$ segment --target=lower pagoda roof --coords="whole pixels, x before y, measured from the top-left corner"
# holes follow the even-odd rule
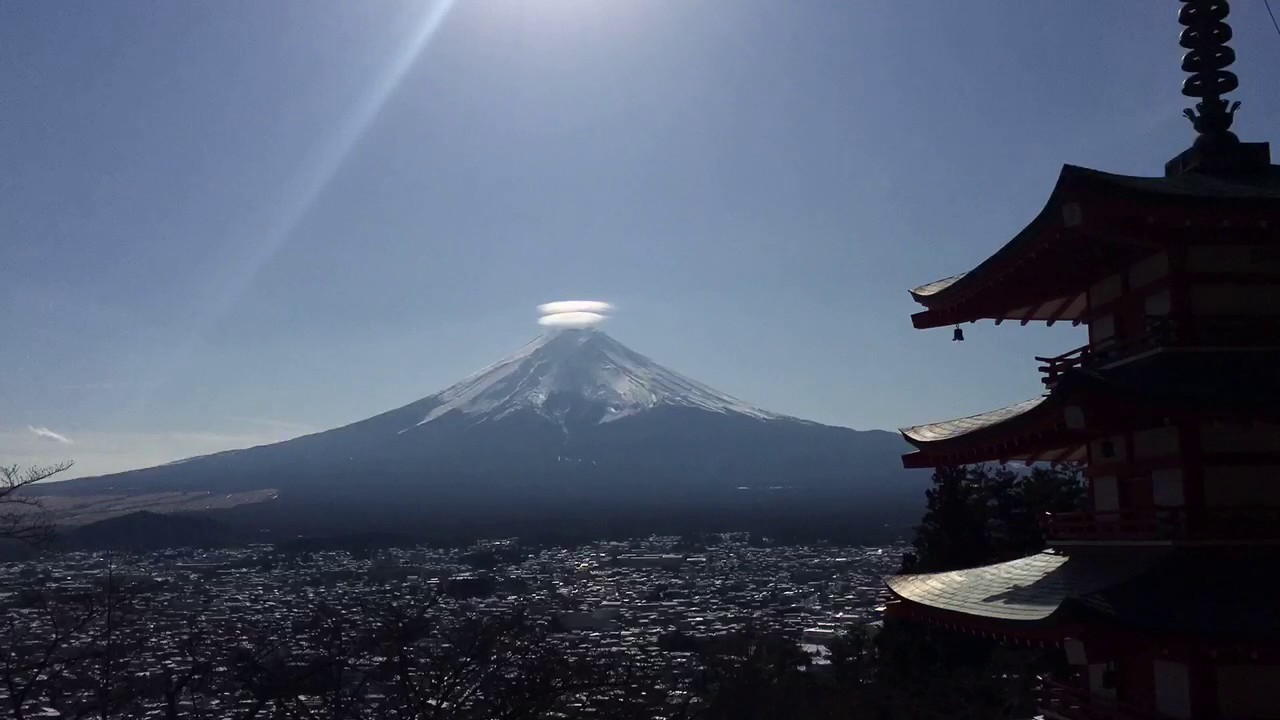
[[[1073,554],[1049,551],[1012,561],[956,571],[886,577],[885,583],[897,600],[892,613],[900,617],[986,633],[1042,639],[1078,636],[1086,627],[1115,633],[1270,644],[1280,639],[1280,608],[1271,589],[1280,564],[1273,547],[1250,551],[1188,550],[1134,552],[1084,552]]]
[[[1012,561],[968,569],[935,573],[900,575],[886,578],[886,585],[896,597],[920,609],[937,611],[945,615],[933,615],[934,619],[943,619],[948,614],[998,621],[1013,629],[1020,625],[1030,627],[1055,621],[1069,600],[1093,594],[1132,578],[1151,567],[1159,558],[1159,554],[1088,554],[1070,555],[1052,551],[1048,551]]]
[[[900,430],[906,440],[921,450],[904,456],[904,465],[909,468],[922,468],[983,462],[992,460],[1059,461],[1083,458],[1083,445],[1089,440],[1082,432],[1068,428],[1061,393],[1051,393],[996,410],[956,419],[904,428]]]
[[[921,468],[1011,460],[1052,462],[1083,459],[1083,445],[1132,412],[1155,411],[1170,417],[1184,416],[1223,420],[1274,420],[1280,417],[1280,350],[1258,349],[1201,351],[1169,349],[1138,360],[1103,369],[1076,368],[1066,371],[1051,391],[1042,396],[996,410],[956,419],[902,428],[903,437],[920,451],[904,456],[904,467]]]
[[[900,432],[909,440],[915,442],[936,442],[954,439],[977,432],[1012,421],[1032,413],[1049,398],[1045,395],[1000,409],[956,419],[904,428]]]

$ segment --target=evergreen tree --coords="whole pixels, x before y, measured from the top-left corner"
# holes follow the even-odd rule
[[[976,492],[975,471],[964,467],[945,467],[937,469],[933,476],[933,487],[926,491],[927,505],[921,524],[917,526],[913,545],[915,552],[911,566],[903,568],[912,572],[932,572],[970,567],[981,564],[988,557],[988,548],[984,509],[979,507],[981,494]]]
[[[1042,550],[1045,546],[1042,523],[1046,513],[1063,513],[1083,510],[1087,499],[1087,490],[1081,466],[1060,464],[1046,467],[1036,466],[1027,474],[1020,476],[1012,494],[1014,500],[1005,519],[1008,530],[1008,547],[1005,555],[1020,557]]]
[[[926,491],[927,507],[913,541],[914,553],[904,559],[903,570],[911,572],[934,572],[965,568],[1022,557],[1042,550],[1045,546],[1041,522],[1045,513],[1071,512],[1083,508],[1086,495],[1081,470],[1075,465],[1038,466],[1022,474],[1006,466],[976,466],[938,468],[933,477],[933,487]]]

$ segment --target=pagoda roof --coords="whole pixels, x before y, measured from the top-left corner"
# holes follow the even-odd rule
[[[965,277],[969,273],[962,273],[948,277],[943,278],[916,288],[910,291],[913,297],[922,303],[924,298],[928,298],[950,287],[955,283]]]
[[[1003,408],[956,419],[904,428],[899,431],[910,441],[917,443],[937,442],[954,439],[994,427],[1021,417],[1039,408],[1048,398],[1047,394]]]
[[[1280,561],[1272,547],[1252,550],[1149,550],[1145,552],[1083,552],[1072,554],[1049,551],[1012,561],[950,572],[892,576],[884,579],[889,589],[905,606],[900,612],[934,622],[1016,635],[1044,634],[1048,628],[1076,630],[1082,625],[1105,625],[1127,633],[1266,642],[1280,639],[1280,606],[1268,591],[1270,579],[1280,572]]]
[[[904,467],[921,468],[982,462],[990,460],[1059,461],[1083,458],[1083,446],[1087,439],[1080,431],[1067,426],[1062,394],[1056,391],[1000,409],[956,419],[900,429],[905,439],[921,451],[904,455]]]
[[[1273,165],[1268,172],[1242,178],[1225,179],[1192,173],[1171,177],[1143,177],[1119,175],[1066,164],[1049,198],[1037,216],[1006,244],[972,270],[928,283],[910,291],[913,298],[927,309],[912,316],[914,327],[929,328],[984,319],[1057,322],[1081,320],[1087,308],[1082,292],[1107,272],[1157,250],[1160,243],[1187,235],[1187,227],[1217,227],[1224,220],[1238,221],[1238,228],[1251,225],[1271,234],[1280,216],[1280,174]]]
[[[1069,600],[1094,594],[1134,577],[1157,561],[1159,554],[1107,554],[1095,553],[1071,555],[1048,551],[1012,561],[956,571],[890,576],[885,581],[890,591],[901,600],[933,610],[1018,624],[1035,624],[1053,621]]]
[[[1169,416],[1188,415],[1200,418],[1270,420],[1280,416],[1280,349],[1246,349],[1205,351],[1168,350],[1143,359],[1103,369],[1068,369],[1048,394],[999,409],[965,417],[899,429],[905,439],[920,451],[903,456],[905,467],[916,468],[1000,460],[1055,461],[1079,459],[1084,444],[1101,430],[1093,422],[1086,426],[1084,413],[1073,428],[1068,422],[1068,407],[1106,405],[1105,414],[1114,418],[1135,410],[1156,409]]]
[[[1156,198],[1163,196],[1183,201],[1190,200],[1218,201],[1225,200],[1241,201],[1280,200],[1280,175],[1274,166],[1267,172],[1256,175],[1245,175],[1228,179],[1197,173],[1187,173],[1170,177],[1130,176],[1110,173],[1076,166],[1066,165],[1063,172],[1076,172],[1107,188],[1123,190]]]

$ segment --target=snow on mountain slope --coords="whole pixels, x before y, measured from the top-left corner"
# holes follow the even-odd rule
[[[428,398],[426,404],[432,409],[414,426],[423,425],[455,410],[475,418],[476,422],[501,418],[519,410],[529,409],[554,417],[557,405],[548,401],[559,394],[579,397],[604,409],[599,422],[607,422],[661,406],[695,408],[712,412],[743,415],[763,420],[781,419],[787,417],[759,409],[670,370],[622,345],[598,329],[565,329],[544,334],[510,356]]]

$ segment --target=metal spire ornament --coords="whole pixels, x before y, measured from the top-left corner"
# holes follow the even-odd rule
[[[1183,5],[1179,14],[1179,23],[1185,27],[1180,36],[1179,44],[1188,50],[1182,58],[1182,69],[1192,75],[1183,82],[1182,93],[1187,96],[1201,99],[1194,109],[1186,108],[1183,113],[1192,123],[1199,135],[1196,143],[1233,144],[1239,141],[1230,131],[1236,110],[1241,106],[1238,101],[1228,106],[1228,101],[1220,96],[1239,88],[1238,76],[1225,69],[1236,61],[1234,49],[1226,45],[1234,36],[1231,27],[1224,21],[1231,11],[1227,0],[1181,0]]]

